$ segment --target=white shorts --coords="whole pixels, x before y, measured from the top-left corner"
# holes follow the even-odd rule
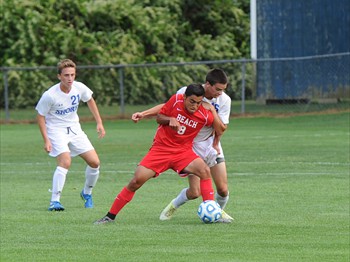
[[[52,149],[49,155],[55,157],[65,152],[70,152],[71,158],[81,154],[94,149],[90,141],[85,133],[81,128],[80,124],[69,127],[65,127],[47,128],[48,136],[52,145]]]
[[[217,154],[217,151],[212,147],[214,137],[210,137],[206,140],[202,141],[196,141],[193,145],[193,149],[206,163],[209,167],[211,167],[217,164],[217,158],[224,160],[224,156],[223,151],[220,142],[219,145],[218,145],[220,149],[221,154]]]

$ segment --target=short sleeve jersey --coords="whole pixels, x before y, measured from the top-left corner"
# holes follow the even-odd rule
[[[192,114],[188,112],[185,108],[184,103],[184,94],[174,94],[162,108],[159,113],[170,117],[174,117],[179,122],[181,126],[178,131],[173,130],[167,125],[159,125],[154,140],[153,145],[157,145],[164,146],[169,150],[171,148],[175,148],[177,149],[182,148],[185,150],[192,148],[194,139],[203,126],[211,126],[213,122],[213,117],[212,113],[201,105],[197,111]]]
[[[222,93],[219,97],[211,99],[203,98],[203,101],[207,102],[213,105],[217,112],[223,124],[228,124],[229,122],[231,106],[231,99],[226,93]],[[194,140],[194,142],[204,141],[205,140],[212,135],[213,131],[213,127],[211,126],[209,127],[203,127],[203,129],[202,129]],[[187,86],[180,88],[176,93],[181,94],[185,93],[186,87]]]
[[[60,83],[57,84],[51,87],[45,92],[44,92],[37,105],[36,108],[37,111],[40,115],[45,116],[46,125],[48,128],[61,127],[67,127],[79,123],[79,117],[77,113],[80,101],[87,102],[92,98],[92,91],[84,84],[80,82],[74,81],[71,89],[68,94],[64,93],[60,88]]]

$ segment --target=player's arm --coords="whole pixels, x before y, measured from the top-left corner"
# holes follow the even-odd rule
[[[158,124],[163,125],[169,125],[170,128],[176,131],[178,131],[180,127],[180,123],[173,117],[170,117],[163,114],[158,114],[156,120]]]
[[[202,105],[212,113],[214,117],[214,120],[212,125],[214,129],[216,135],[221,136],[226,129],[226,125],[222,122],[215,109],[212,105],[206,102],[203,102]]]
[[[218,125],[221,127],[219,127],[222,131],[223,132],[219,135],[215,130],[214,133],[213,145],[212,145],[214,149],[218,152],[218,154],[222,153],[220,152],[219,143],[223,134],[227,129],[227,124],[224,124],[219,116],[218,116],[220,120],[221,125]]]
[[[44,149],[46,152],[50,152],[52,149],[52,145],[48,137],[47,132],[45,121],[45,117],[39,114],[37,114],[37,122],[42,136],[44,141]]]
[[[141,112],[137,112],[133,114],[131,119],[136,123],[140,120],[146,117],[152,117],[157,116],[157,114],[161,111],[159,110],[163,107],[164,103],[163,103]]]
[[[212,114],[213,112],[214,118],[213,126],[214,130],[213,134],[214,136],[213,143],[213,147],[217,152],[218,154],[222,153],[220,152],[219,143],[223,134],[226,130],[227,129],[227,125],[223,123],[221,119],[217,113],[214,107],[212,105],[212,107],[214,110],[215,111],[211,110]]]
[[[219,135],[216,131],[212,132],[215,134],[213,134],[214,136],[213,143],[212,145],[214,149],[218,152],[218,154],[222,153],[220,152],[219,143],[223,134],[226,130],[227,129],[227,125],[223,123],[220,117],[218,115],[218,117],[220,120],[219,126],[218,128],[223,132]]]
[[[212,147],[216,150],[218,154],[222,153],[220,152],[219,143],[221,139],[222,135],[218,135],[214,134],[214,137]]]
[[[222,125],[221,127],[224,133],[227,130],[228,126],[229,119],[231,107],[231,99],[226,99],[226,102],[220,106],[220,116],[219,116],[222,123]],[[218,135],[214,133],[213,147],[220,155],[219,141],[220,143],[221,137],[223,135]]]
[[[226,130],[227,129],[227,125],[223,123],[216,111],[217,110],[213,107],[215,106],[210,105],[210,109],[209,109],[212,113],[214,117],[215,127],[213,122],[213,127],[215,130],[215,132],[216,134],[221,136]]]
[[[212,105],[213,110],[211,110],[211,111],[214,117],[213,126],[213,127],[215,131],[215,135],[219,136],[223,136],[222,135],[224,131],[223,127],[222,129],[223,124],[216,111],[214,107]]]
[[[105,135],[105,131],[100,114],[98,108],[94,99],[92,97],[88,102],[87,100],[87,104],[91,112],[92,113],[97,124],[97,131],[99,138],[103,138]]]

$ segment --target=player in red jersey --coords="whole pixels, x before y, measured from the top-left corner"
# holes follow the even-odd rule
[[[131,201],[136,191],[149,179],[157,176],[168,169],[172,169],[181,176],[189,173],[200,177],[200,189],[203,200],[214,200],[214,192],[211,180],[210,169],[205,163],[192,149],[194,139],[203,126],[213,126],[220,136],[220,120],[214,107],[207,103],[202,105],[202,101],[205,91],[201,84],[192,84],[187,87],[185,94],[177,94],[173,95],[160,111],[157,117],[158,128],[151,147],[149,151],[139,164],[131,180],[120,192],[115,199],[107,215],[100,219],[94,222],[94,224],[101,224],[113,222],[116,216],[125,205]]]

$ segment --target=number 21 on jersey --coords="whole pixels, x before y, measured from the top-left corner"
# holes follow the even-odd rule
[[[80,99],[80,95],[78,94],[77,96],[73,95],[72,97],[71,95],[72,105],[80,104],[79,103]]]

